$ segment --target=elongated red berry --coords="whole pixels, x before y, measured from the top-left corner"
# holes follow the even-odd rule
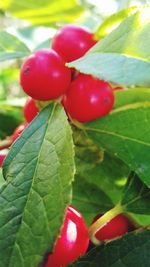
[[[57,54],[58,53],[51,49],[43,49],[37,51],[27,58],[23,64],[21,68],[20,77],[20,82],[22,87],[26,94],[37,100],[43,100],[43,101],[55,99],[59,97],[66,92],[70,83],[71,79],[71,73],[70,69],[66,67],[62,57]]]
[[[69,62],[79,58],[83,56],[92,46],[96,44],[96,41],[92,32],[86,28],[78,25],[74,25],[70,24],[71,25],[66,25],[58,30],[52,41],[52,48],[63,57],[66,62]]]
[[[58,239],[54,248],[54,249],[53,253],[49,255],[48,260],[45,267],[64,267],[79,257],[84,255],[86,253],[89,243],[88,231],[85,223],[81,215],[74,207],[70,206],[69,206],[67,210],[63,228],[62,227],[61,235]]]

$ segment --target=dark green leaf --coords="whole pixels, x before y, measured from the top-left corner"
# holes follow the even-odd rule
[[[128,104],[124,104],[120,107],[114,109],[110,114],[106,116],[96,120],[88,124],[84,125],[84,130],[86,130],[90,138],[100,147],[102,147],[115,156],[121,159],[124,163],[128,165],[130,169],[135,171],[142,180],[145,183],[150,187],[150,163],[150,136],[149,132],[150,116],[150,103],[147,98],[143,101],[136,102],[133,97],[133,103]],[[122,98],[125,96],[124,92],[122,92]],[[140,90],[139,95],[143,93]],[[121,100],[121,93],[119,98]],[[125,92],[128,94],[128,91]],[[137,91],[134,92],[137,94]]]
[[[71,202],[71,185],[74,173],[73,146],[71,131],[65,113],[60,105],[51,105],[44,109],[33,121],[14,144],[11,149],[4,163],[4,175],[6,182],[0,190],[0,267],[14,266],[17,267],[35,267],[39,263],[46,252],[51,251],[55,240],[59,233],[63,220],[66,207]]]
[[[135,232],[125,235],[117,240],[111,242],[105,245],[99,247],[99,246],[92,250],[86,255],[78,260],[78,261],[74,263],[69,265],[71,267],[149,267],[150,259],[150,230],[146,230],[142,232],[133,233]]]
[[[88,182],[88,179],[86,179],[77,175],[73,187],[73,205],[78,208],[81,213],[88,224],[89,224],[96,215],[98,213],[103,213],[112,208],[113,204],[110,198],[106,195],[104,191],[103,191],[97,186],[93,183]]]
[[[76,157],[76,178],[73,187],[74,191],[73,196],[73,202],[75,206],[79,209],[88,223],[90,222],[97,213],[103,213],[113,207],[120,200],[122,192],[122,189],[125,183],[129,173],[128,169],[121,161],[106,153],[101,149],[97,148],[93,142],[87,138],[83,132],[75,130],[74,133],[74,137]]]
[[[140,214],[150,215],[150,189],[145,186],[135,173],[131,173],[129,177],[128,181],[124,189],[123,196],[122,195],[121,205],[122,205],[124,210],[126,211],[135,213]]]
[[[76,175],[84,178],[88,182],[95,185],[107,195],[111,199],[113,203],[117,203],[119,201],[121,192],[122,192],[122,187],[125,183],[129,173],[129,169],[118,159],[117,159],[103,151],[101,148],[97,148],[94,143],[90,140],[83,134],[81,137],[84,141],[83,145],[82,143],[76,142],[75,152],[76,150],[76,168],[77,166]]]
[[[5,182],[5,181],[3,177],[2,170],[2,168],[0,168],[0,188]]]

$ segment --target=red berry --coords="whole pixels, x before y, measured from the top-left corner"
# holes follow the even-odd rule
[[[28,125],[28,123],[23,123],[19,125],[14,131],[12,137],[12,143],[16,140]]]
[[[1,151],[0,154],[0,167],[2,167],[3,162],[7,154],[7,152],[5,152]]]
[[[42,100],[44,101],[58,98],[60,96],[65,93],[68,87],[71,80],[71,73],[70,69],[66,67],[62,58],[54,50],[50,49],[44,49],[35,52],[35,53],[28,57],[22,66],[20,74],[20,82],[22,87],[26,94],[32,97],[37,100]]]
[[[71,118],[83,123],[91,121],[103,116],[109,113],[112,109],[114,102],[114,95],[113,91],[111,87],[107,82],[94,78],[90,75],[80,74],[71,84],[67,93],[64,97],[63,101],[62,102],[64,106],[66,111],[70,116]]]
[[[117,237],[121,236],[128,232],[130,229],[130,223],[128,219],[122,214],[119,214],[111,220],[106,223],[103,227],[96,232],[95,236],[98,240],[103,241],[113,239]],[[93,222],[94,222],[103,215],[99,214],[94,218]]]
[[[24,116],[27,122],[30,123],[38,113],[39,111],[38,107],[37,107],[34,99],[30,97],[28,97],[23,109]]]
[[[88,247],[89,242],[88,231],[86,227],[86,225],[81,215],[74,207],[70,206],[69,206],[67,210],[63,228],[61,232],[61,237],[59,237],[54,248],[54,249],[53,253],[49,255],[47,263],[46,262],[46,267],[62,267],[66,266],[80,256],[82,256],[85,254]]]
[[[63,57],[66,62],[69,62],[79,58],[83,56],[92,46],[96,44],[96,40],[94,39],[94,35],[87,28],[77,25],[67,25],[58,30],[52,41],[52,48]]]

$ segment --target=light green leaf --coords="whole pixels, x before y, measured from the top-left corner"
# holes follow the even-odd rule
[[[4,31],[0,31],[0,61],[10,60],[12,59],[21,58],[26,56],[30,54],[30,52],[26,45],[22,42],[16,37]]]
[[[113,83],[117,83],[123,86],[129,86],[134,85],[150,87],[150,62],[130,56],[117,53],[101,53],[95,52],[92,54],[88,54],[82,58],[68,64],[69,67],[73,67],[80,71],[81,72],[86,74],[90,74],[100,79],[107,80],[108,80]]]
[[[146,60],[150,59],[149,43],[150,37],[150,29],[149,31],[150,23],[150,7],[141,7],[132,15],[123,20],[119,27],[113,31],[107,36],[102,40],[101,40],[94,46],[89,50],[87,54],[92,54],[97,52],[100,53],[114,53],[123,54],[139,58],[142,58]]]
[[[137,7],[132,7],[134,6],[127,8],[120,11],[106,18],[97,30],[96,33],[96,34],[98,38],[105,37],[107,35],[113,30],[119,26],[119,25],[122,21],[124,19],[127,17],[131,16],[133,14],[137,11]]]
[[[0,8],[4,9],[10,12],[17,17],[22,19],[31,21],[33,23],[31,24],[49,25],[54,23],[63,22],[70,22],[74,20],[76,18],[80,16],[84,9],[84,7],[76,0],[64,1],[66,0],[59,0],[59,2],[58,2],[54,0],[48,1],[50,0],[42,0],[44,1],[38,0],[36,1],[32,0],[28,1],[24,0],[20,1],[16,0],[11,0],[11,1],[7,3],[7,5],[2,4],[1,3]]]
[[[150,215],[144,215],[132,213],[132,217],[134,221],[135,221],[140,225],[145,226],[150,225]]]
[[[150,133],[149,129],[150,121],[150,101],[148,98],[143,101],[135,102],[133,97],[133,103],[128,104],[124,104],[120,107],[114,109],[110,114],[106,116],[91,122],[82,126],[84,130],[86,130],[88,135],[99,147],[103,147],[108,152],[121,159],[130,169],[135,171],[143,182],[149,186],[150,186]],[[129,94],[127,90],[126,93],[122,91],[120,95],[120,99],[122,93],[122,99],[125,94]],[[139,90],[139,95],[142,94],[142,90]],[[133,93],[138,94],[137,89],[134,93],[134,90]]]
[[[42,259],[45,253],[51,251],[55,240],[60,232],[60,228],[62,224],[66,207],[71,201],[71,185],[73,178],[74,171],[73,148],[72,136],[70,127],[64,111],[59,104],[49,106],[42,111],[31,123],[13,145],[7,157],[4,162],[3,171],[6,182],[0,190],[0,267],[35,267]]]
[[[125,212],[126,211],[135,213],[140,214],[150,215],[150,189],[145,186],[135,173],[131,173],[129,177],[128,181],[124,189],[123,194],[121,201],[121,204]]]
[[[69,67],[73,67],[77,69],[81,72],[92,75],[101,79],[107,80],[121,85],[133,85],[150,87],[150,61],[149,63],[150,55],[150,51],[149,47],[150,39],[150,8],[146,7],[140,9],[134,14],[123,20],[119,27],[110,33],[108,36],[101,40],[93,47],[81,58],[68,64]]]
[[[115,102],[114,109],[116,109],[120,107],[125,106],[129,104],[145,102],[150,101],[150,89],[148,88],[132,88],[128,90],[118,90],[114,92],[115,94]]]
[[[69,265],[71,267],[132,267],[147,267],[149,266],[150,258],[150,232],[149,230],[145,230],[145,231],[132,233],[125,235],[121,238],[120,238],[105,245],[99,247],[99,246],[93,249],[83,257],[81,258],[77,261],[76,262]]]

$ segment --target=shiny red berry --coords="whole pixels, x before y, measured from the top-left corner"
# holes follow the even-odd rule
[[[28,123],[23,123],[19,125],[14,131],[12,137],[12,143],[16,140],[25,129],[28,125]]]
[[[36,103],[34,99],[30,97],[28,97],[24,106],[23,110],[24,116],[27,122],[30,123],[38,113],[39,111],[38,106],[37,108]]]
[[[107,114],[112,110],[114,102],[114,94],[112,89],[110,85],[106,82],[95,78],[89,75],[81,74],[71,83],[71,84],[66,95],[65,94],[64,98],[62,102],[66,111],[70,116],[71,118],[83,123],[91,121],[101,117]]]
[[[92,32],[90,32],[87,28],[79,26],[80,25],[67,25],[58,30],[52,41],[52,48],[63,57],[66,62],[69,62],[79,58],[83,56],[92,46],[96,44],[96,41]]]
[[[119,214],[111,220],[106,223],[103,227],[96,232],[95,237],[99,240],[101,241],[110,240],[123,235],[129,231],[131,226],[130,222],[129,221],[123,214]],[[103,215],[99,214],[94,218],[93,222],[94,222]]]
[[[49,255],[48,260],[45,267],[62,267],[66,266],[73,261],[79,257],[85,254],[88,247],[89,242],[88,231],[85,223],[81,215],[74,207],[70,206],[69,206],[67,210],[63,228],[61,232],[61,236],[58,239],[54,248],[54,249],[53,253]]]
[[[50,49],[44,49],[37,51],[26,59],[21,68],[20,77],[20,82],[22,87],[26,94],[32,97],[37,100],[42,100],[44,101],[58,98],[59,97],[66,92],[70,83],[71,79],[71,73],[70,69],[66,67],[64,62],[62,58],[54,50]]]

